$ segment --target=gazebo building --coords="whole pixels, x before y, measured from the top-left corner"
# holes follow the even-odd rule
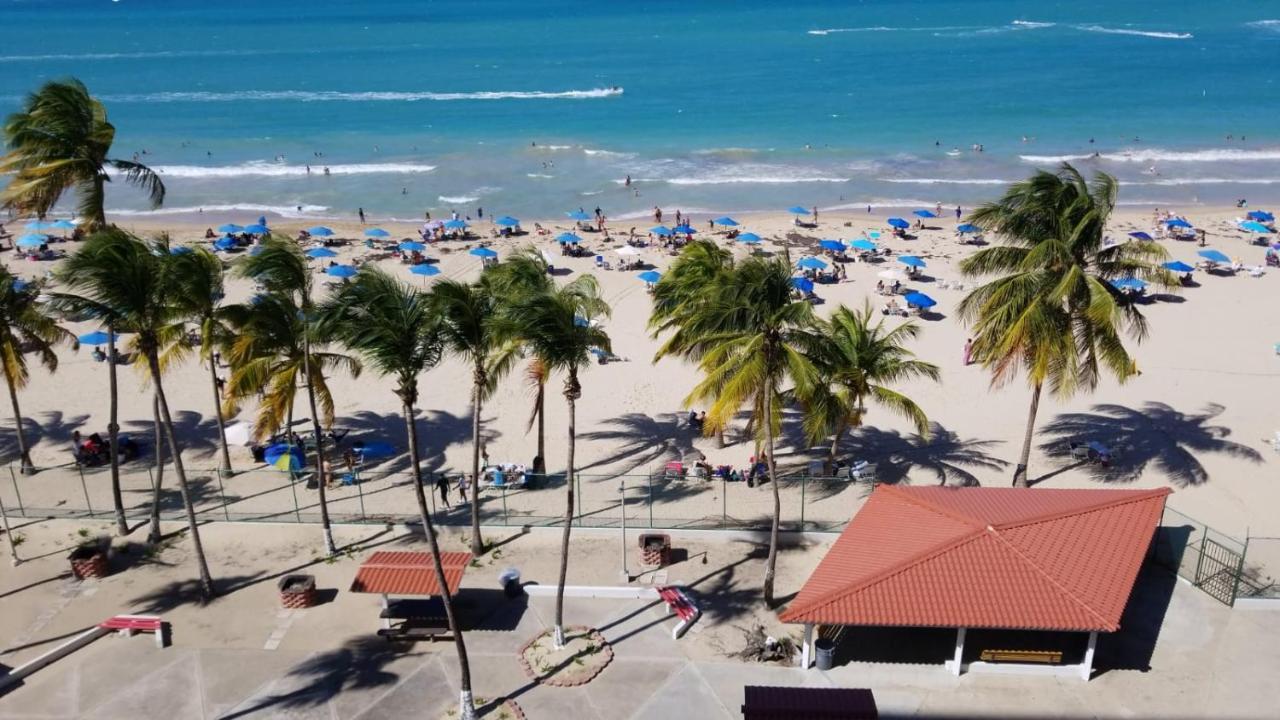
[[[1167,488],[1148,490],[907,487],[881,485],[874,490],[781,617],[784,622],[804,624],[803,666],[809,667],[814,657],[814,628],[820,625],[823,637],[839,636],[841,629],[932,628],[931,635],[954,631],[954,650],[945,638],[946,668],[952,672],[1030,672],[1090,677],[1098,634],[1115,632],[1163,512]]]

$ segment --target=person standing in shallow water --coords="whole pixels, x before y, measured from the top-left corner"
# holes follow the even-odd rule
[[[957,220],[961,219],[962,215],[962,211],[960,206],[957,206],[955,210],[955,217]]]
[[[359,219],[361,224],[364,224],[366,219],[364,211],[362,207],[358,208],[358,213]]]

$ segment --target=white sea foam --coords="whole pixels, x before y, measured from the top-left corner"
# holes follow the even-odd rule
[[[537,179],[550,179],[555,177],[554,175],[539,173],[527,173],[527,177]]]
[[[1246,26],[1265,30],[1273,32],[1280,33],[1280,20],[1270,19],[1266,20],[1260,20],[1246,23]]]
[[[1099,159],[1114,162],[1136,162],[1143,163],[1166,162],[1216,162],[1271,161],[1280,160],[1280,148],[1265,148],[1253,150],[1233,149],[1218,149],[1187,151],[1178,151],[1154,148],[1101,154]],[[1087,154],[1047,156],[1037,155],[1019,155],[1020,159],[1026,162],[1040,164],[1078,161],[1094,158]]]
[[[351,92],[325,91],[266,91],[254,90],[223,92],[169,92],[105,95],[103,99],[110,102],[164,103],[169,102],[237,102],[260,101],[335,102],[375,102],[379,101],[398,102],[523,99],[582,99],[605,98],[621,95],[624,89],[615,87],[584,90],[552,91],[489,91],[467,92],[409,92],[387,91]]]
[[[152,59],[186,57],[220,57],[271,54],[276,54],[271,51],[255,50],[189,50],[185,51],[146,51],[103,53],[63,53],[0,55],[0,63],[57,61],[62,60],[89,61],[120,59]]]
[[[635,153],[631,153],[614,151],[599,149],[583,148],[584,155],[607,158],[628,158],[635,157]]]
[[[987,178],[879,178],[879,181],[896,184],[909,184],[932,185],[946,184],[967,185],[1006,185],[1014,182],[1010,180]]]
[[[1087,32],[1122,35],[1138,36],[1161,39],[1190,39],[1194,37],[1191,33],[1186,33],[1159,31],[1150,31],[1125,28],[1115,28],[1096,25],[1076,25],[1075,29]]]
[[[1280,184],[1280,178],[1231,178],[1210,177],[1206,178],[1166,178],[1138,181],[1122,181],[1120,185],[1145,186],[1187,186],[1210,185],[1275,185]]]
[[[836,28],[813,29],[806,32],[810,35],[821,36],[842,33],[894,32],[927,32],[957,30],[975,30],[980,28],[973,26],[913,27],[868,26],[868,27]]]
[[[1022,20],[1013,20],[1010,25],[1031,29],[1039,29],[1043,28],[1054,27],[1057,23],[1049,22],[1028,21]]]
[[[164,177],[187,178],[228,178],[257,176],[272,177],[306,176],[307,172],[306,166],[263,162],[252,162],[231,166],[193,166],[187,165],[155,166],[151,168]],[[436,166],[416,163],[369,163],[365,164],[336,164],[327,166],[330,175],[409,174],[427,173],[435,170]],[[323,175],[326,166],[314,163],[311,167],[311,175]]]
[[[271,213],[286,217],[313,217],[328,211],[329,207],[309,204],[286,206],[279,206],[248,203],[232,203],[228,204],[214,204],[202,206],[178,207],[167,207],[151,210],[110,209],[107,214],[126,216],[145,216],[191,215],[203,213],[230,213],[234,212],[255,213]]]
[[[475,202],[479,200],[479,196],[449,196],[441,195],[437,198],[439,202],[457,204],[466,204]]]
[[[915,199],[908,199],[896,198],[882,199],[876,198],[864,202],[839,204],[820,208],[820,210],[830,212],[847,210],[852,211],[865,210],[869,205],[873,208],[903,208],[907,207],[924,208],[933,206],[937,202]]]
[[[543,145],[531,146],[533,150],[552,151],[559,151],[570,150],[575,147],[571,145],[557,145],[552,144],[548,145]]]
[[[781,175],[777,176],[767,175],[762,176],[746,175],[707,175],[709,176],[672,178],[664,181],[673,185],[709,185],[732,184],[782,184],[805,183],[841,183],[850,182],[850,178],[823,176]]]
[[[762,151],[761,150],[749,148],[730,147],[719,148],[699,149],[692,152],[696,155],[741,155],[754,154]]]

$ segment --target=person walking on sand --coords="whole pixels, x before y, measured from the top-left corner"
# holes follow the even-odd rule
[[[957,204],[955,211],[955,219],[960,220],[962,216],[962,211],[961,207]]]
[[[818,207],[814,206],[812,209],[812,220],[815,227],[818,223]]]
[[[445,507],[452,507],[448,499],[449,482],[446,474],[442,473],[438,475],[435,485],[440,496],[441,502]]]
[[[973,346],[972,338],[968,338],[963,347],[963,362],[966,367],[972,364],[972,344]]]
[[[365,224],[365,220],[366,220],[364,211],[362,207],[358,208],[358,213],[359,219],[361,224]]]
[[[660,223],[662,222],[662,211],[659,206],[654,206],[654,218],[655,222]]]

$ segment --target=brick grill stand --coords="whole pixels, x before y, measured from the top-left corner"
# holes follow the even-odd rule
[[[643,565],[660,567],[668,565],[670,550],[670,536],[665,534],[642,534],[639,538],[639,546],[641,550],[641,561]]]
[[[80,580],[88,578],[105,578],[110,572],[107,554],[98,545],[78,547],[69,555],[69,559],[73,576]]]
[[[314,606],[316,598],[315,578],[311,575],[290,575],[281,579],[278,584],[281,606],[287,609],[302,609]]]

